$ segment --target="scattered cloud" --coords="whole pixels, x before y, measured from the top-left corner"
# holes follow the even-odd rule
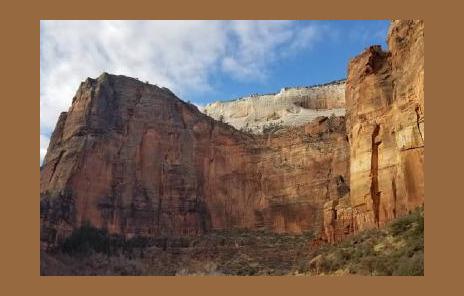
[[[47,129],[52,129],[60,112],[67,109],[79,83],[87,77],[95,77],[104,72],[133,76],[167,87],[180,94],[187,92],[204,92],[212,89],[208,78],[221,70],[237,79],[259,80],[264,78],[269,65],[278,55],[280,51],[284,52],[302,48],[306,44],[310,44],[317,31],[312,27],[296,26],[290,21],[41,21],[41,126]],[[304,37],[298,41],[295,37]]]
[[[61,112],[68,110],[79,83],[89,77],[97,77],[103,72],[132,76],[170,89],[181,97],[193,94],[206,94],[214,90],[210,79],[217,75],[225,75],[237,81],[264,81],[268,76],[270,67],[275,60],[290,55],[308,47],[318,38],[318,28],[309,23],[302,24],[294,21],[41,21],[40,56],[40,116],[41,138],[41,158],[49,142],[44,139],[49,137]]]
[[[320,27],[314,25],[296,26],[296,21],[235,21],[230,28],[230,39],[236,42],[229,42],[227,54],[222,60],[222,66],[223,70],[234,78],[240,81],[259,80],[264,80],[267,78],[269,65],[279,58],[285,58],[309,47],[318,39]]]
[[[161,86],[168,87],[181,98],[209,96],[219,92],[215,88],[220,80],[248,84],[252,84],[268,82],[270,76],[275,74],[277,63],[297,55],[322,44],[336,44],[341,47],[353,44],[384,43],[387,27],[384,21],[366,23],[356,22],[284,21],[256,21],[250,20],[228,21],[73,21],[59,20],[55,21],[42,20],[40,24],[40,122],[41,143],[40,150],[42,160],[48,145],[48,140],[60,113],[68,109],[79,84],[88,77],[97,77],[103,72],[131,76]]]

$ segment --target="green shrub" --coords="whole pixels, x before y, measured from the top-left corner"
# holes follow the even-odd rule
[[[110,253],[110,239],[106,231],[95,228],[89,224],[86,224],[81,227],[75,230],[63,243],[61,248],[64,253],[73,254],[89,254],[93,252],[102,253]]]
[[[410,257],[405,257],[398,261],[398,266],[397,264],[395,271],[394,269],[393,275],[408,276],[414,276],[423,275],[424,273],[424,261],[423,252],[419,252]]]
[[[424,225],[423,208],[420,207],[415,209],[412,213],[403,217],[399,218],[393,222],[389,225],[388,230],[394,235],[398,235],[405,232],[415,226],[414,230],[415,234],[422,235],[424,230]]]
[[[94,253],[100,253],[108,255],[124,255],[130,258],[139,256],[143,256],[145,248],[155,245],[161,247],[166,244],[166,240],[162,238],[155,240],[149,238],[136,236],[136,237],[127,240],[123,235],[109,234],[106,230],[96,228],[87,223],[75,230],[74,230],[72,234],[62,242],[58,248],[59,251],[71,255],[88,255]]]
[[[321,255],[321,259],[318,272],[323,273],[332,273],[338,270],[348,270],[350,273],[364,275],[424,275],[424,241],[423,237],[424,225],[423,208],[418,208],[413,212],[392,222],[384,229],[375,229],[364,231],[349,239],[335,245],[324,246],[318,250],[314,256]],[[380,249],[375,247],[380,245]]]

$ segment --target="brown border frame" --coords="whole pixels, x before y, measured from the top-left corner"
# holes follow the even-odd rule
[[[31,3],[2,3],[1,49],[2,55],[2,89],[7,91],[2,97],[2,165],[2,195],[1,270],[2,274],[0,287],[3,295],[42,295],[75,295],[92,294],[128,295],[142,292],[165,295],[182,294],[186,295],[199,294],[233,295],[243,293],[258,295],[265,294],[281,295],[318,293],[344,295],[412,295],[428,293],[435,295],[439,293],[452,294],[458,287],[458,279],[462,272],[459,263],[462,259],[462,230],[452,229],[460,224],[463,196],[458,190],[462,173],[458,165],[462,140],[459,125],[462,101],[457,93],[461,76],[462,32],[459,31],[462,8],[445,0],[433,5],[426,1],[329,1],[294,1],[254,3],[242,0],[223,2],[208,0],[191,1],[182,4],[177,1],[158,3],[151,1],[128,1],[123,3],[84,0],[73,1],[42,0]],[[39,19],[390,19],[394,18],[419,18],[425,20],[426,50],[426,104],[428,140],[426,158],[426,252],[425,277],[178,277],[39,277],[39,152]]]

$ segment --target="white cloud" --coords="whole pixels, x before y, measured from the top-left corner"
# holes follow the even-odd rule
[[[289,45],[289,51],[294,52],[305,49],[313,45],[321,36],[321,31],[326,29],[325,27],[321,27],[307,26],[296,32],[295,31],[293,35]]]
[[[286,57],[311,46],[319,36],[318,32],[319,27],[306,25],[308,26],[295,27],[295,21],[236,21],[231,24],[231,28],[229,32],[232,40],[236,39],[236,42],[230,42],[228,48],[227,56],[222,59],[222,66],[224,71],[236,79],[245,81],[250,80],[261,80],[266,79],[267,75],[268,66],[277,59]]]
[[[46,136],[41,134],[40,135],[40,163],[42,163],[48,148],[50,138]]]
[[[298,25],[291,21],[41,21],[40,66],[40,97],[41,156],[47,145],[42,146],[42,135],[47,136],[53,130],[60,112],[68,110],[79,83],[89,77],[97,77],[103,72],[132,76],[144,81],[167,87],[181,97],[193,94],[204,94],[212,90],[211,79],[212,75],[228,75],[234,79],[242,81],[260,81],[266,79],[270,66],[276,59],[308,47],[317,39],[318,31],[316,27],[308,25]]]
[[[190,91],[203,91],[208,89],[208,73],[218,58],[224,51],[224,37],[219,27],[219,23],[206,24],[199,22],[150,22],[128,21],[42,21],[41,26],[41,127],[52,130],[60,112],[68,108],[79,82],[88,77],[96,77],[105,72],[136,77],[170,88],[177,92]]]

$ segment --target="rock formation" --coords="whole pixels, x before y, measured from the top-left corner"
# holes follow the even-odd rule
[[[96,79],[87,79],[79,88],[68,112],[62,113],[55,128],[41,171],[40,189],[41,199],[41,239],[50,243],[59,241],[85,223],[128,237],[139,236],[170,236],[197,235],[211,230],[237,228],[270,230],[276,232],[300,233],[307,230],[322,231],[325,241],[334,242],[360,230],[382,226],[389,221],[407,213],[424,202],[424,57],[422,21],[393,21],[388,36],[389,51],[385,52],[378,46],[372,46],[349,63],[348,80],[311,88],[285,89],[276,95],[255,96],[231,102],[215,103],[205,108],[207,116],[194,106],[178,99],[171,91],[127,77],[103,74]],[[344,116],[329,116],[343,114],[346,100],[346,125]],[[280,121],[281,126],[263,127]]]
[[[311,121],[320,116],[330,116],[334,114],[342,117],[345,113],[345,80],[340,80],[320,85],[308,87],[292,88],[284,88],[279,93],[264,95],[254,95],[234,100],[216,102],[208,105],[204,108],[203,112],[217,120],[221,120],[228,123],[238,129],[256,133],[262,133],[265,128],[273,125],[286,126],[299,126]]]
[[[278,232],[299,233],[306,230],[320,228],[322,224],[322,207],[325,202],[345,195],[348,191],[348,150],[343,117],[322,117],[303,126],[257,135],[243,133],[224,123],[215,120],[199,112],[196,107],[180,100],[170,90],[143,83],[128,77],[105,74],[96,79],[88,79],[82,83],[68,112],[61,114],[49,146],[41,172],[41,209],[42,239],[49,241],[60,240],[85,222],[127,236],[176,236],[202,233],[212,229],[243,228],[258,229],[263,228]]]
[[[353,232],[369,228],[382,226],[390,220],[406,214],[424,202],[424,44],[423,21],[393,21],[388,34],[388,52],[384,52],[379,46],[372,46],[350,62],[346,87],[347,128],[350,150],[350,186],[351,190],[349,200],[330,202],[324,206],[325,230],[329,242],[339,240]]]

